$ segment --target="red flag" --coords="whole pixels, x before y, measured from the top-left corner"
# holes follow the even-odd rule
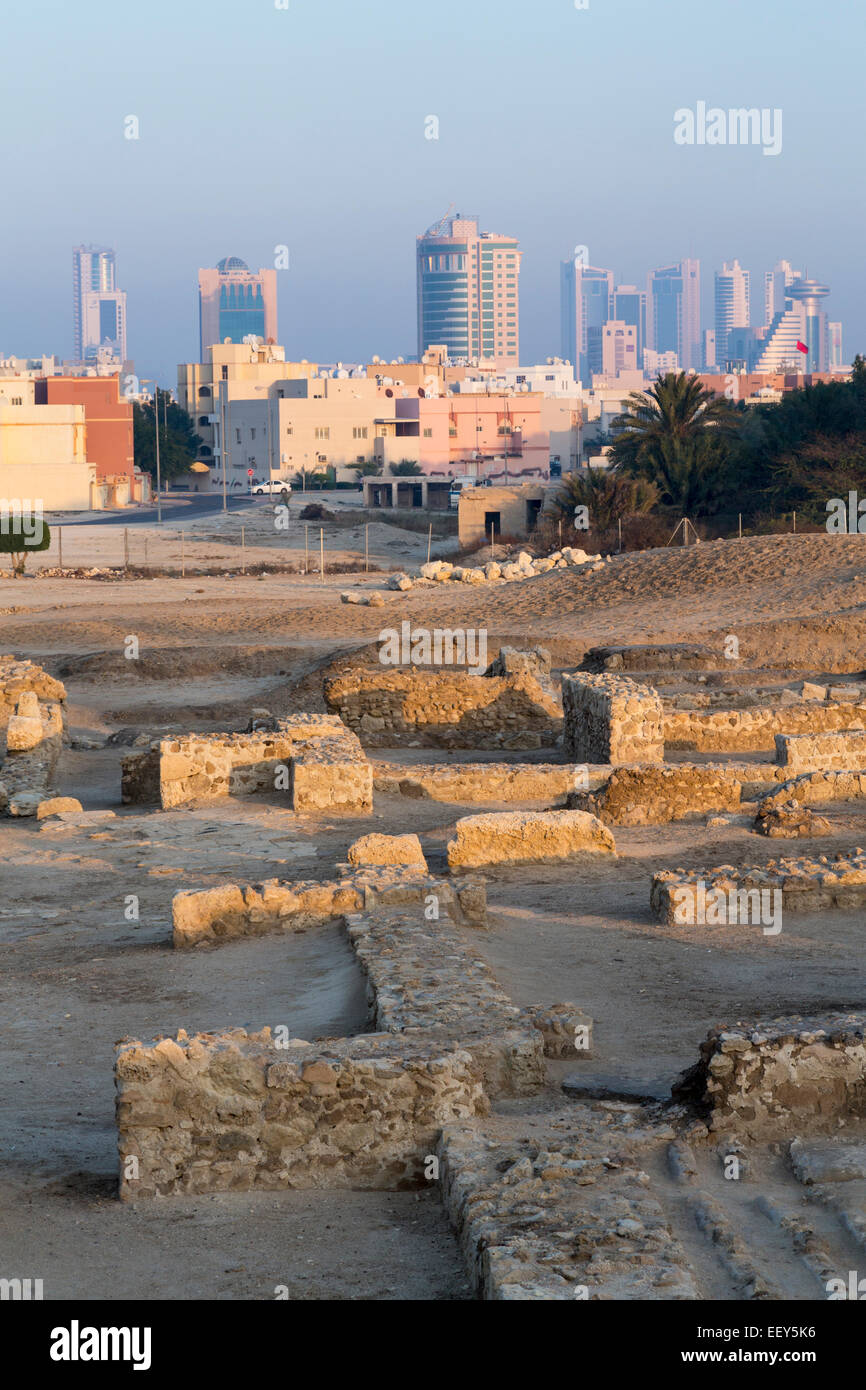
[[[796,348],[802,353],[807,354],[808,350],[807,346],[798,340],[796,344]]]

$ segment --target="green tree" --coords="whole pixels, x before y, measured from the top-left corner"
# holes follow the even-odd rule
[[[734,444],[742,419],[742,411],[736,410],[726,398],[715,395],[696,378],[683,372],[660,375],[647,393],[631,393],[626,410],[613,421],[614,440],[611,453],[612,467],[628,476],[642,478],[656,486],[661,504],[686,512],[706,511],[725,482],[725,475],[733,456]]]
[[[0,554],[9,554],[12,573],[16,576],[24,575],[27,554],[47,550],[51,542],[50,529],[43,519],[34,515],[4,515],[0,519]]]
[[[390,464],[390,472],[392,476],[417,476],[422,474],[422,469],[419,463],[411,460],[404,459],[397,463]]]
[[[166,480],[187,472],[197,457],[202,442],[188,413],[169,399],[167,392],[157,390],[159,418],[160,472],[161,479]],[[140,403],[134,403],[133,423],[134,435],[134,455],[136,465],[156,479],[156,462],[154,418],[155,402]]]
[[[555,511],[571,521],[578,506],[587,507],[590,528],[594,531],[608,533],[624,516],[647,513],[658,501],[658,493],[655,485],[641,478],[631,478],[606,469],[595,469],[588,467],[585,473],[570,473],[563,478],[561,487],[553,500],[552,506]]]

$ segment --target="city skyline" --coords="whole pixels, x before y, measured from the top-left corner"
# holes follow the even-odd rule
[[[632,0],[593,3],[585,12],[555,0],[530,15],[514,0],[463,6],[444,0],[432,34],[422,14],[378,0],[361,8],[336,0],[324,25],[321,9],[295,1],[287,12],[220,1],[177,8],[156,0],[146,27],[137,15],[97,1],[84,17],[53,0],[36,12],[19,9],[7,18],[2,59],[9,94],[32,113],[21,141],[8,152],[8,255],[0,272],[4,353],[68,352],[68,247],[91,240],[117,248],[135,341],[128,348],[142,374],[166,382],[197,349],[196,272],[232,253],[254,266],[273,266],[276,246],[288,246],[291,266],[278,274],[279,310],[287,352],[324,360],[408,354],[414,343],[415,237],[453,202],[519,239],[522,251],[521,357],[532,361],[559,350],[557,264],[582,242],[592,262],[615,267],[618,282],[642,286],[646,269],[693,257],[704,263],[703,322],[710,322],[713,269],[735,256],[752,273],[754,301],[764,273],[781,255],[833,287],[832,319],[844,322],[848,360],[866,338],[866,276],[856,244],[864,193],[847,171],[856,166],[857,45],[850,38],[851,15],[769,0],[759,11],[735,0],[726,9],[731,24],[749,39],[726,57],[714,41],[714,16],[672,0],[663,17]],[[673,113],[702,101],[784,110],[784,148],[770,160],[759,149],[676,145]],[[371,65],[385,63],[390,75],[387,97],[371,97]],[[607,101],[609,59],[616,53],[622,101]],[[805,45],[812,56],[810,91],[803,93],[797,63]],[[98,29],[102,46],[98,80],[87,42]],[[94,155],[83,176],[81,143]],[[231,64],[221,36],[232,33]]]

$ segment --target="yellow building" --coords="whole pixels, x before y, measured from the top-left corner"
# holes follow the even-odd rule
[[[96,483],[96,465],[87,463],[85,410],[83,404],[63,405],[34,404],[34,381],[17,378],[1,378],[0,383],[0,506],[11,507],[17,504],[26,510],[31,507],[45,511],[62,510],[87,510],[99,505]]]
[[[317,363],[286,363],[284,348],[256,341],[238,343],[225,342],[206,349],[204,362],[179,364],[177,398],[180,406],[187,411],[202,442],[193,476],[178,481],[212,490],[222,487],[219,447],[221,398],[230,402],[235,399],[266,397],[268,387],[277,382],[312,376],[318,371]]]

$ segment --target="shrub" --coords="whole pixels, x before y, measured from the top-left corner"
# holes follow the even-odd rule
[[[26,557],[29,552],[38,552],[47,550],[51,542],[50,529],[44,520],[32,514],[28,516],[3,516],[0,520],[0,554],[9,554],[11,567],[14,576],[22,575],[25,571]]]

